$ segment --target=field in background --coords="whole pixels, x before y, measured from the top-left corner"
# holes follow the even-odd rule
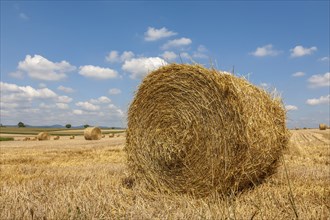
[[[127,172],[125,164],[126,156],[123,150],[125,143],[125,137],[104,138],[98,141],[85,141],[82,136],[74,140],[64,137],[57,141],[9,141],[1,142],[0,173],[0,219],[108,219],[239,219],[329,219],[330,213],[330,175],[329,171],[330,159],[330,137],[329,130],[322,131],[316,130],[301,130],[293,131],[290,146],[285,155],[277,174],[268,179],[261,185],[238,195],[222,199],[216,194],[204,199],[194,199],[188,196],[156,194],[138,186],[131,188],[124,187],[123,180],[126,176]]]
[[[0,127],[0,136],[4,137],[13,136],[19,137],[28,136],[34,136],[38,134],[40,132],[47,132],[51,135],[65,136],[76,135],[83,135],[84,133],[84,128],[80,129],[54,128],[40,128],[24,127],[20,128],[16,127]],[[126,130],[120,129],[101,129],[103,134],[118,133],[122,133]]]

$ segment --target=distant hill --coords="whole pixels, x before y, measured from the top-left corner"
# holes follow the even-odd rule
[[[37,128],[65,128],[65,126],[57,124],[53,125],[47,125],[39,126],[25,125],[26,127]]]

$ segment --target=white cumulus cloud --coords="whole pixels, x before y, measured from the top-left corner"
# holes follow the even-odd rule
[[[165,50],[171,48],[179,48],[190,45],[192,42],[192,40],[188,38],[182,37],[182,38],[171,40],[166,43],[162,46],[162,49]]]
[[[309,84],[309,87],[313,88],[320,87],[329,87],[330,85],[330,72],[326,72],[328,73],[323,74],[325,75],[319,74],[311,76],[308,80]]]
[[[206,52],[209,50],[203,45],[199,45],[197,49],[198,52]]]
[[[54,105],[52,105],[46,104],[42,102],[42,103],[39,104],[39,108],[45,109],[49,109],[54,107]]]
[[[65,96],[58,96],[57,99],[58,102],[64,103],[68,103],[72,102],[73,99],[71,97]]]
[[[293,111],[298,110],[298,107],[293,105],[286,105],[285,108],[287,111]]]
[[[198,50],[193,53],[193,57],[196,58],[205,59],[209,57],[205,54],[207,51],[208,51],[206,47],[203,45],[199,45],[197,49]]]
[[[21,107],[26,106],[27,103],[34,101],[41,100],[45,101],[47,100],[50,102],[66,103],[70,103],[73,99],[67,96],[59,96],[53,91],[47,88],[37,89],[34,88],[30,86],[19,86],[15,84],[11,84],[2,82],[0,82],[1,94],[1,101],[5,102],[6,104],[7,105],[11,103],[19,103]],[[46,106],[42,106],[40,107],[44,107]]]
[[[110,51],[108,55],[106,57],[106,61],[113,63],[117,63],[124,62],[127,60],[133,59],[132,58],[136,55],[131,51],[125,51],[120,55],[118,51],[114,50],[113,50],[111,51]]]
[[[72,114],[78,115],[82,115],[84,112],[83,111],[79,109],[76,109],[72,111],[74,113]]]
[[[20,73],[27,73],[28,76],[35,79],[47,81],[58,81],[67,77],[67,73],[73,71],[77,68],[66,61],[56,62],[49,61],[49,60],[39,55],[33,55],[35,56],[27,55],[24,61],[20,61],[17,68],[19,70],[15,73],[10,74],[14,77],[19,77]]]
[[[57,94],[51,90],[47,88],[37,89],[32,88],[34,87],[28,86],[19,86],[15,84],[0,82],[1,94],[1,99],[4,100],[8,101],[27,100],[25,99],[30,100],[37,98],[44,99],[57,97]]]
[[[91,99],[90,102],[94,104],[99,104],[110,103],[111,101],[108,97],[104,96],[102,96],[96,99]]]
[[[91,103],[87,102],[78,102],[77,101],[76,106],[78,106],[85,110],[90,111],[96,111],[100,109],[100,107]]]
[[[69,109],[69,105],[65,103],[56,103],[57,108],[65,110],[65,109]]]
[[[257,47],[257,48],[254,52],[250,52],[250,56],[251,55],[259,57],[271,56],[275,56],[281,53],[282,52],[274,49],[272,44],[269,44],[261,47]]]
[[[205,54],[200,52],[194,52],[193,55],[194,59],[195,58],[205,59],[209,57]]]
[[[124,51],[120,57],[121,61],[124,62],[124,61],[132,59],[135,55],[132,51]]]
[[[119,108],[113,104],[109,104],[108,107],[109,111],[110,109],[110,114],[120,116],[118,117],[122,117],[124,116],[124,112]]]
[[[295,47],[291,49],[290,48],[291,55],[289,56],[294,57],[299,57],[307,55],[311,55],[313,52],[317,51],[317,47],[314,46],[309,48],[304,48],[303,46],[299,45]]]
[[[152,27],[148,27],[148,28],[144,35],[145,37],[144,36],[145,41],[155,41],[164,38],[170,37],[175,35],[178,34],[172,31],[167,30],[167,28],[163,27],[164,28],[157,29]]]
[[[66,93],[73,93],[74,91],[75,90],[69,87],[67,87],[60,85],[57,89]]]
[[[326,95],[328,96],[321,96],[320,98],[308,99],[306,102],[306,104],[311,105],[329,104],[330,104],[330,95]]]
[[[112,69],[108,68],[104,68],[97,66],[90,65],[86,65],[84,66],[80,66],[79,70],[79,74],[86,77],[90,78],[99,79],[109,79],[118,77],[118,72]]]
[[[116,95],[121,93],[121,90],[117,88],[113,88],[109,90],[109,94],[112,95]]]
[[[16,71],[9,73],[10,76],[17,79],[23,79],[24,77],[24,73],[20,71]]]
[[[65,96],[60,96],[50,89],[48,88],[41,88],[37,89],[30,86],[20,86],[15,84],[0,82],[0,91],[1,108],[11,113],[4,118],[3,118],[6,122],[11,124],[20,118],[26,123],[31,123],[39,125],[40,121],[44,123],[48,120],[53,119],[52,123],[58,123],[55,121],[59,119],[59,113],[63,110],[69,109],[68,103],[72,101],[72,98]],[[63,118],[68,116],[64,114]],[[2,114],[5,111],[1,110]],[[36,106],[40,106],[37,109]]]
[[[161,66],[167,65],[166,61],[158,57],[145,57],[141,58],[135,58],[131,60],[127,61],[123,64],[122,69],[127,72],[130,73],[130,78],[134,79],[141,78],[142,78],[150,72],[160,67]]]
[[[305,75],[305,73],[303,72],[295,72],[295,73],[291,75],[294,77],[301,77]]]
[[[109,62],[119,62],[119,56],[120,58],[118,51],[114,50],[110,51],[106,57],[106,60]]]
[[[324,57],[323,57],[318,60],[324,62],[329,62],[330,61],[330,57],[328,56]]]
[[[165,51],[162,55],[161,53],[161,57],[168,61],[172,61],[174,60],[178,57],[177,54],[171,51]]]
[[[50,89],[46,88],[39,88],[38,83],[36,88],[29,86],[23,86],[0,81],[0,105],[1,123],[6,125],[19,123],[17,122],[22,120],[25,124],[34,125],[42,125],[63,124],[70,123],[75,125],[90,124],[92,125],[117,126],[125,127],[125,112],[114,104],[107,96],[101,96],[95,99],[96,103],[92,104],[92,100],[75,102],[73,106],[69,103],[73,101],[72,97],[64,96],[60,96]]]
[[[180,52],[180,57],[183,58],[191,60],[193,58],[186,52],[182,52],[181,54]]]
[[[40,83],[37,85],[41,88],[46,88],[48,86],[44,83]]]

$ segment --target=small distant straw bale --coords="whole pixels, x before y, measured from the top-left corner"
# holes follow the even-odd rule
[[[50,138],[49,134],[46,132],[40,132],[37,136],[38,140],[40,141],[45,140],[49,140]]]
[[[253,85],[245,79],[212,69],[207,69],[199,65],[175,64],[170,64],[153,71],[145,77],[137,92],[128,112],[128,125],[125,150],[127,154],[128,167],[130,174],[136,181],[149,189],[161,192],[190,194],[196,197],[203,197],[215,192],[220,192],[225,194],[242,190],[258,184],[275,172],[280,158],[287,146],[289,138],[289,132],[286,127],[286,111],[280,98],[270,94],[263,89]]]
[[[75,136],[73,135],[69,137],[71,138],[69,139],[75,139]]]
[[[110,133],[109,136],[109,138],[113,138],[114,137],[114,133]]]
[[[322,130],[326,130],[327,129],[327,125],[322,123],[320,124],[319,125],[319,129]]]
[[[59,136],[55,136],[54,139],[55,140],[59,140],[61,138]]]
[[[96,127],[88,127],[84,130],[84,134],[85,140],[100,140],[102,137],[102,132],[100,128]]]

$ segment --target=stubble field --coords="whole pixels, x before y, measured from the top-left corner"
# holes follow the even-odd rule
[[[123,181],[127,176],[126,155],[123,149],[125,145],[125,136],[111,138],[107,137],[97,141],[87,141],[81,136],[77,136],[75,140],[70,140],[68,136],[61,136],[60,140],[38,141],[20,141],[24,135],[12,134],[16,141],[0,141],[1,149],[0,166],[0,219],[297,219],[330,219],[330,131],[310,130],[293,130],[289,148],[286,152],[277,173],[255,188],[241,193],[237,195],[224,198],[215,193],[207,198],[195,199],[186,195],[173,195],[153,193],[139,186],[127,187],[128,182]]]

